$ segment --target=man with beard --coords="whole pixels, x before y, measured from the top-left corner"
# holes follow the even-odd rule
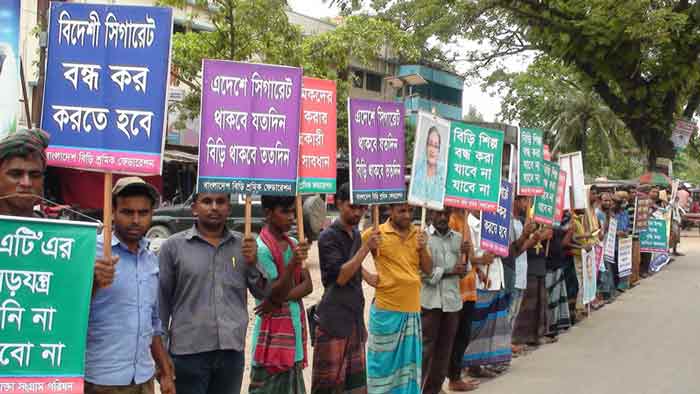
[[[228,229],[225,223],[231,212],[231,203],[228,193],[199,193],[194,196],[191,210],[197,221],[192,228],[172,236],[162,246],[160,252],[160,317],[169,338],[169,348],[175,367],[177,392],[191,394],[223,394],[240,393],[244,368],[244,348],[248,322],[247,299],[247,289],[258,299],[267,295],[266,282],[258,265],[256,241]]]
[[[382,241],[373,256],[379,279],[375,294],[376,298],[370,310],[367,358],[368,393],[420,393],[421,380],[422,341],[420,311],[421,271],[426,274],[432,273],[432,260],[427,247],[427,238],[424,232],[412,224],[413,208],[405,202],[391,205],[389,219],[378,227]],[[366,229],[362,237],[365,242],[374,234],[374,229]]]
[[[605,260],[601,265],[598,277],[598,290],[599,298],[606,303],[610,303],[615,299],[616,295],[614,274],[612,264]],[[607,232],[610,230],[609,227],[610,218],[615,217],[612,195],[607,192],[601,193],[601,206],[596,212],[602,231],[605,235],[603,239],[607,236]],[[612,231],[616,231],[616,229],[612,229]]]
[[[158,194],[152,186],[137,177],[127,177],[119,180],[113,188],[114,234],[111,240],[113,254],[121,259],[116,267],[115,278],[111,286],[96,290],[91,302],[88,329],[85,363],[85,393],[90,394],[117,393],[124,394],[154,394],[155,365],[159,373],[159,379],[162,394],[175,394],[174,371],[161,339],[162,329],[158,307],[158,262],[156,257],[148,248],[148,241],[143,237],[150,226]],[[97,254],[101,256],[104,243],[104,235],[99,235],[97,241]]]
[[[321,276],[324,287],[324,293],[316,311],[318,322],[314,335],[314,350],[311,394],[350,392],[358,394],[367,392],[365,346],[367,335],[364,320],[364,309],[365,301],[362,289],[362,264],[368,254],[379,245],[380,237],[378,231],[373,231],[370,237],[363,243],[357,226],[367,210],[365,206],[351,204],[349,183],[345,183],[339,187],[335,200],[340,216],[331,226],[322,232],[318,241]]]
[[[307,332],[305,311],[302,299],[313,291],[313,286],[309,271],[301,265],[307,259],[309,246],[306,242],[298,243],[287,235],[295,220],[295,196],[262,196],[262,204],[266,217],[266,222],[257,241],[258,249],[258,260],[271,284],[271,297],[262,301],[258,296],[257,315],[251,342],[253,346],[253,364],[251,369],[249,394],[306,394],[303,371],[307,364],[307,348],[306,344]]]
[[[38,212],[34,211],[34,206],[38,204],[43,196],[44,178],[46,167],[46,160],[45,151],[49,142],[49,135],[38,129],[22,129],[3,138],[0,142],[0,215],[31,217],[39,216]],[[108,259],[98,256],[95,263],[93,286],[93,294],[97,289],[108,287],[114,279],[115,265],[118,260],[118,255]]]
[[[421,306],[421,315],[423,334],[423,354],[422,367],[423,383],[422,394],[438,394],[441,390],[447,373],[453,346],[460,320],[462,305],[459,279],[467,274],[467,264],[464,256],[469,256],[471,245],[468,241],[463,241],[461,235],[448,227],[451,211],[447,206],[443,211],[431,211],[432,225],[428,230],[429,234],[428,245],[433,260],[432,273],[422,275]]]

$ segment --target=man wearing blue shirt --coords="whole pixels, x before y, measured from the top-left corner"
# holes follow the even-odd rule
[[[159,266],[157,257],[148,250],[148,241],[143,237],[150,226],[158,195],[155,189],[138,177],[127,177],[119,180],[113,188],[114,232],[112,239],[112,253],[120,258],[115,267],[114,281],[111,286],[98,289],[94,292],[90,308],[85,365],[85,394],[154,394],[154,379],[157,369],[162,394],[175,394],[174,375],[172,364],[161,340],[163,333],[158,304]],[[105,238],[101,234],[97,240],[97,255],[101,256]]]

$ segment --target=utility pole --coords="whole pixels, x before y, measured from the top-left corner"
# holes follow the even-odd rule
[[[39,69],[38,76],[37,85],[32,93],[32,118],[36,127],[40,127],[41,121],[41,116],[43,100],[43,94],[45,82],[46,49],[48,44],[48,30],[47,26],[49,5],[49,0],[38,0],[37,9],[37,24],[40,28],[39,44],[40,48],[39,61],[38,65]]]

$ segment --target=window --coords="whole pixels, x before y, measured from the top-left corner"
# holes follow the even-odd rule
[[[366,89],[370,91],[379,92],[383,91],[382,90],[382,78],[380,75],[372,73],[367,72],[366,75]]]
[[[352,85],[353,87],[362,89],[364,86],[364,72],[359,70],[353,70],[351,75],[352,77]]]

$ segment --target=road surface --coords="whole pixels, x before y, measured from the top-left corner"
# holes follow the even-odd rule
[[[474,393],[485,394],[507,393],[528,394],[616,394],[623,393],[646,394],[685,394],[700,393],[700,306],[698,299],[700,293],[700,238],[683,237],[681,251],[686,254],[660,272],[624,294],[614,303],[605,307],[561,336],[559,343],[545,346],[523,357],[514,360],[510,372],[490,381],[484,381]]]

